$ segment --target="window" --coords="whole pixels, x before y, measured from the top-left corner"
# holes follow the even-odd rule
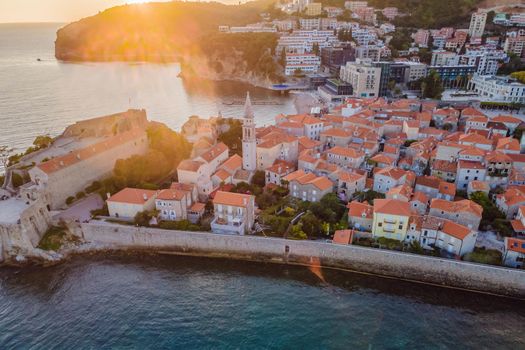
[[[403,226],[402,224],[400,225],[398,225],[399,230],[402,230]]]

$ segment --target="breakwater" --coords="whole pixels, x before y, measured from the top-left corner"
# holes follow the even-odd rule
[[[191,255],[251,260],[267,262],[284,263],[338,268],[425,283],[521,298],[525,298],[525,271],[411,254],[360,247],[308,241],[295,241],[282,239],[246,236],[220,235],[204,232],[195,232],[175,231],[92,222],[80,225],[84,240],[115,249],[146,249],[152,251]]]

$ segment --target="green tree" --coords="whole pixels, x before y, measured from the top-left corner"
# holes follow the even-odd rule
[[[289,233],[288,238],[296,240],[304,240],[308,238],[307,234],[302,230],[301,225],[294,225],[291,229]]]
[[[232,153],[242,156],[242,124],[240,120],[232,119],[226,119],[220,123],[228,123],[228,130],[220,134],[218,138],[218,141],[222,142],[227,145]]]
[[[153,215],[151,212],[145,211],[141,211],[143,212],[138,212],[135,216],[134,220],[134,224],[138,226],[148,227]]]
[[[318,236],[321,230],[321,226],[322,222],[320,221],[316,215],[315,215],[310,211],[309,211],[301,217],[300,222],[302,230],[310,237],[314,237]]]
[[[252,184],[259,187],[263,187],[265,186],[266,178],[265,172],[261,170],[257,170],[254,174],[252,178]]]
[[[441,99],[444,89],[442,79],[436,71],[432,70],[428,76],[423,79],[422,85],[423,93],[423,97],[427,98],[436,99]]]
[[[52,144],[53,140],[49,135],[40,135],[42,136],[37,136],[33,142],[33,145],[37,147],[39,149],[46,148]]]

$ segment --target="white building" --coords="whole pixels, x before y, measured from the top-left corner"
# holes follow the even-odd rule
[[[145,211],[152,211],[155,207],[155,200],[157,195],[157,191],[132,188],[126,188],[107,199],[108,210],[111,217],[131,219],[135,217],[137,213]]]
[[[525,85],[515,80],[505,77],[475,74],[468,84],[468,90],[474,91],[487,101],[513,103],[525,103]]]
[[[484,32],[487,16],[487,12],[483,12],[479,11],[477,12],[472,14],[469,29],[469,36],[472,38],[478,38],[482,37]]]
[[[319,49],[334,46],[340,42],[334,34],[334,30],[295,30],[294,32],[288,35],[283,35],[279,38],[276,50],[279,54],[283,49],[290,53],[299,53],[312,52],[314,44],[318,45]]]
[[[381,73],[381,67],[376,67],[369,61],[356,60],[356,62],[349,62],[344,66],[341,67],[340,76],[341,80],[351,84],[353,88],[353,95],[357,97],[379,97],[379,89]]]
[[[297,54],[294,53],[286,55],[286,60],[285,75],[293,75],[297,69],[304,73],[314,73],[318,71],[321,65],[321,61],[320,57],[314,54]]]

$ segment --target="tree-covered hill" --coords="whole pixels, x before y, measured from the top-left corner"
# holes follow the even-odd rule
[[[68,25],[58,31],[55,49],[57,58],[64,60],[99,61],[121,60],[138,61],[173,61],[180,55],[188,54],[193,50],[199,50],[199,39],[217,30],[219,25],[243,25],[261,20],[259,14],[274,0],[260,0],[241,5],[226,5],[218,3],[178,2],[152,3],[118,6]]]
[[[439,28],[443,26],[457,26],[468,22],[470,15],[483,0],[368,0],[368,5],[380,9],[391,6],[399,8],[402,13],[408,14],[408,16],[400,17],[394,21],[398,26],[421,28]],[[344,6],[345,0],[320,0],[324,5],[339,6]]]

